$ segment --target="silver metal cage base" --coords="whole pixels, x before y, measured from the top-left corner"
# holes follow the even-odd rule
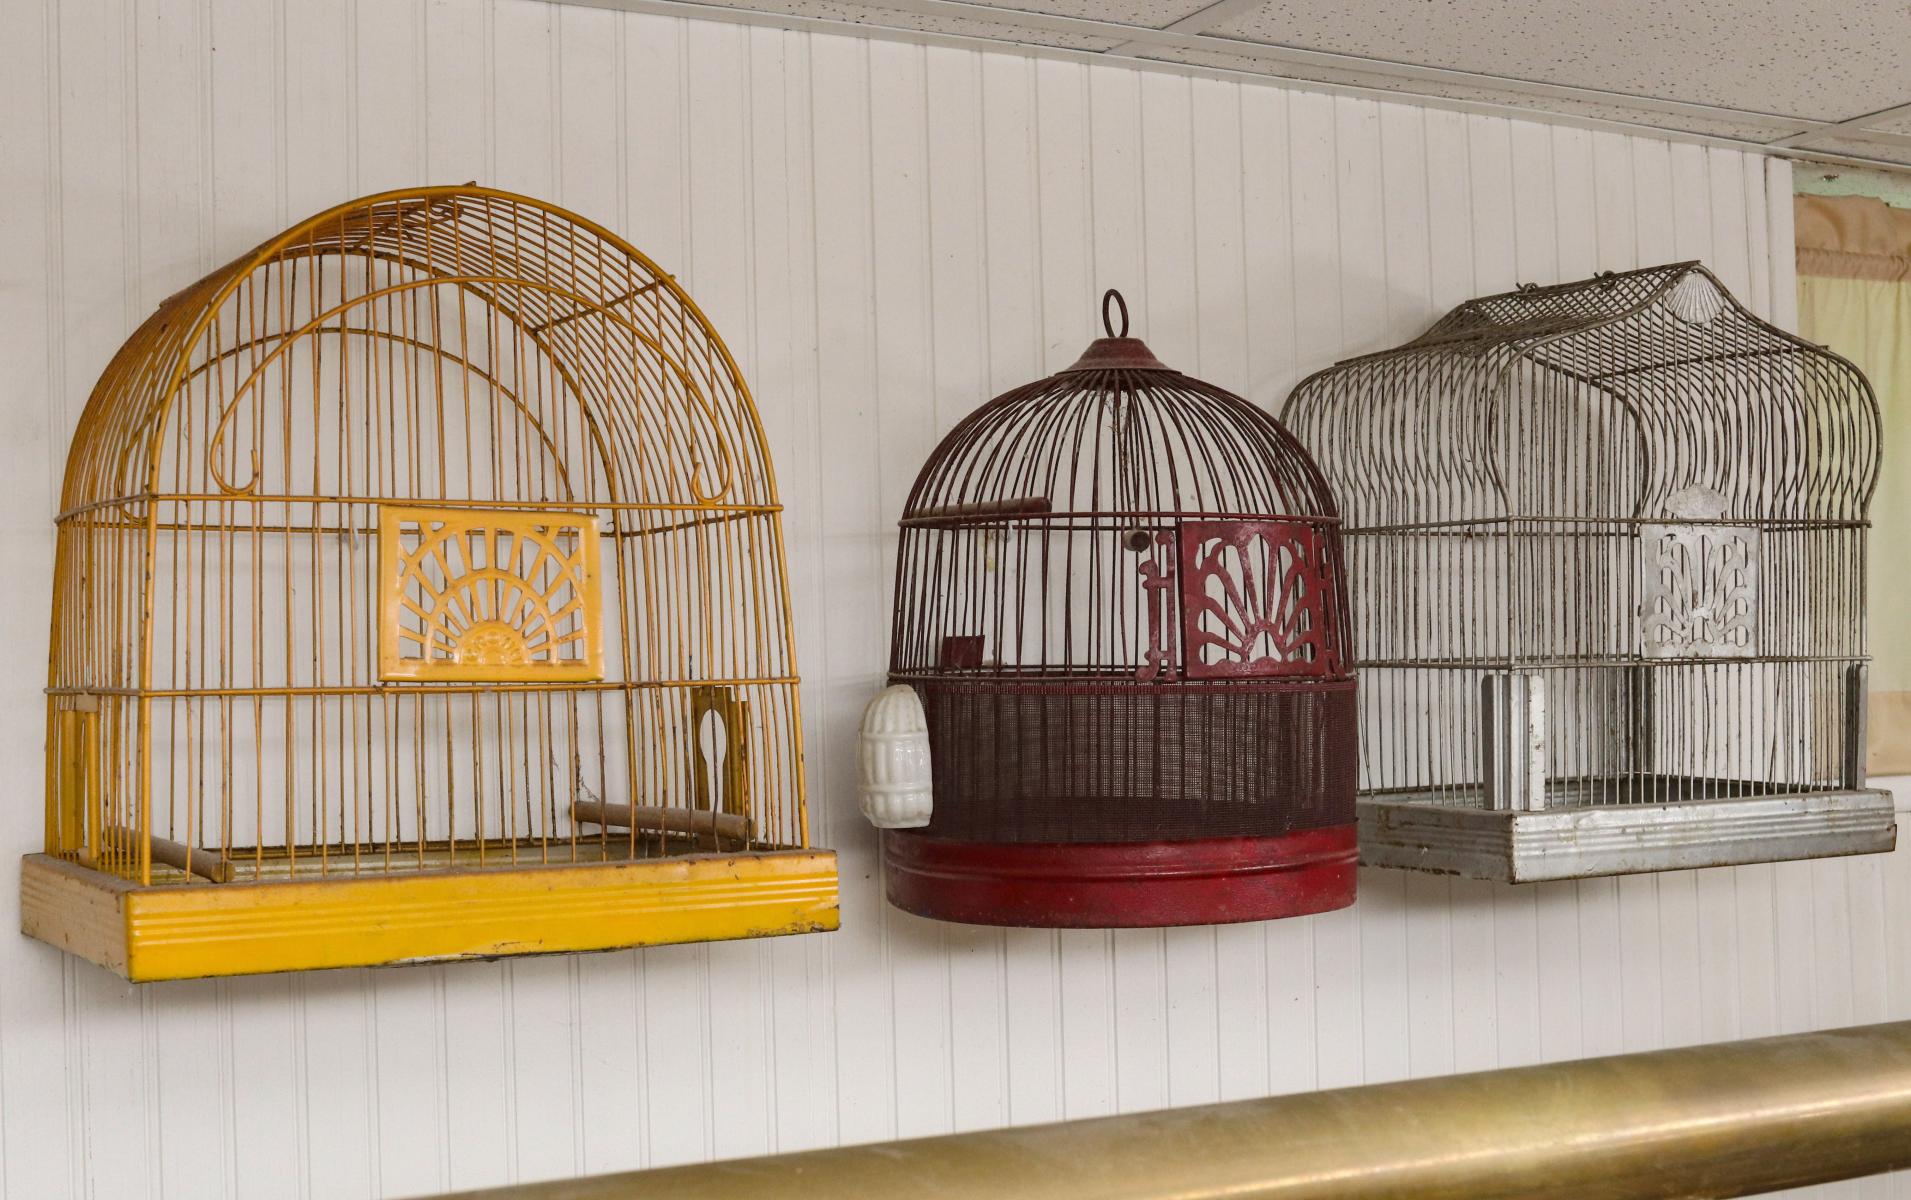
[[[1897,833],[1893,797],[1881,790],[1857,789],[1652,803],[1562,805],[1532,812],[1481,808],[1478,793],[1362,795],[1357,804],[1360,861],[1367,866],[1416,870],[1503,882],[1520,883],[1885,852],[1894,849]]]

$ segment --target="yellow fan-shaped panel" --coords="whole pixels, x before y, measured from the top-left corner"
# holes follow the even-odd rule
[[[381,511],[379,556],[381,595],[380,675],[385,680],[518,682],[595,680],[603,677],[597,518],[587,514],[386,506]]]

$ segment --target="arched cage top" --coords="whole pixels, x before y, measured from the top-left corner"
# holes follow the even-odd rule
[[[95,388],[73,442],[63,494],[64,513],[161,497],[264,500],[313,497],[469,501],[501,499],[646,507],[774,505],[774,481],[748,392],[726,347],[673,278],[619,237],[590,221],[535,199],[469,185],[413,188],[359,199],[309,218],[167,299],[124,345]],[[442,452],[452,445],[514,466],[492,472]]]
[[[1880,430],[1876,401],[1861,373],[1842,358],[1751,315],[1699,262],[1685,262],[1479,298],[1461,305],[1404,346],[1338,363],[1301,383],[1281,414],[1333,481],[1350,526],[1382,527],[1423,522],[1563,517],[1632,520],[1686,517],[1744,520],[1855,522],[1864,520],[1879,468]]]
[[[1112,336],[1112,329],[1069,368],[996,397],[958,424],[930,454],[904,507],[903,524],[1001,520],[1018,516],[1051,515],[1056,517],[1273,516],[1332,521],[1337,516],[1331,492],[1300,443],[1260,408],[1219,387],[1164,366],[1138,338]]]

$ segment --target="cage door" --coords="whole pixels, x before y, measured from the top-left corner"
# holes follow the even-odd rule
[[[99,730],[97,702],[84,697],[70,706],[60,707],[56,712],[53,792],[56,802],[48,814],[46,844],[49,853],[93,852],[89,833],[98,826],[95,810],[98,802]]]
[[[1665,518],[1640,524],[1641,653],[1648,658],[1749,658],[1757,656],[1761,573],[1763,546],[1759,528],[1724,522],[1728,501],[1713,489],[1693,485],[1670,495]]]
[[[597,518],[577,513],[384,506],[380,522],[380,678],[387,680],[510,682],[587,681],[604,677]]]
[[[1336,632],[1332,627],[1332,570],[1313,525],[1290,521],[1203,520],[1182,522],[1179,532],[1179,569],[1186,676],[1191,679],[1332,675],[1341,672]]]

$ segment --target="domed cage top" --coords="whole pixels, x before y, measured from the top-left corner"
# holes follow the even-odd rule
[[[1322,477],[1296,441],[1266,414],[1231,393],[1163,366],[1107,309],[1108,334],[1066,371],[999,396],[962,421],[933,451],[902,511],[890,682],[914,687],[926,713],[933,767],[933,818],[923,829],[888,834],[891,899],[932,915],[1015,924],[1147,924],[1271,915],[1350,902],[1353,773],[1353,694],[1335,505]],[[1318,893],[1257,913],[1252,903],[1150,908],[1130,893],[1108,903],[962,903],[922,881],[965,874],[1003,900],[1002,875],[1073,877],[1092,861],[1105,879],[1147,876],[1134,865],[1152,853],[1167,876],[1179,854],[1230,855],[1233,866],[1199,868],[1222,881],[1242,863],[1322,866]]]
[[[636,944],[823,928],[835,924],[834,856],[808,848],[795,666],[775,482],[750,394],[724,345],[673,278],[602,226],[526,197],[468,185],[387,192],[316,215],[166,300],[105,369],[74,435],[59,518],[48,710],[46,856],[30,859],[24,887],[27,930],[141,978]]]
[[[1461,305],[1413,343],[1332,366],[1297,386],[1282,417],[1314,454],[1343,503],[1361,677],[1362,861],[1519,881],[1890,849],[1896,835],[1888,797],[1863,788],[1863,603],[1867,507],[1879,468],[1879,414],[1867,382],[1850,363],[1752,316],[1699,263],[1682,263],[1488,297]]]

